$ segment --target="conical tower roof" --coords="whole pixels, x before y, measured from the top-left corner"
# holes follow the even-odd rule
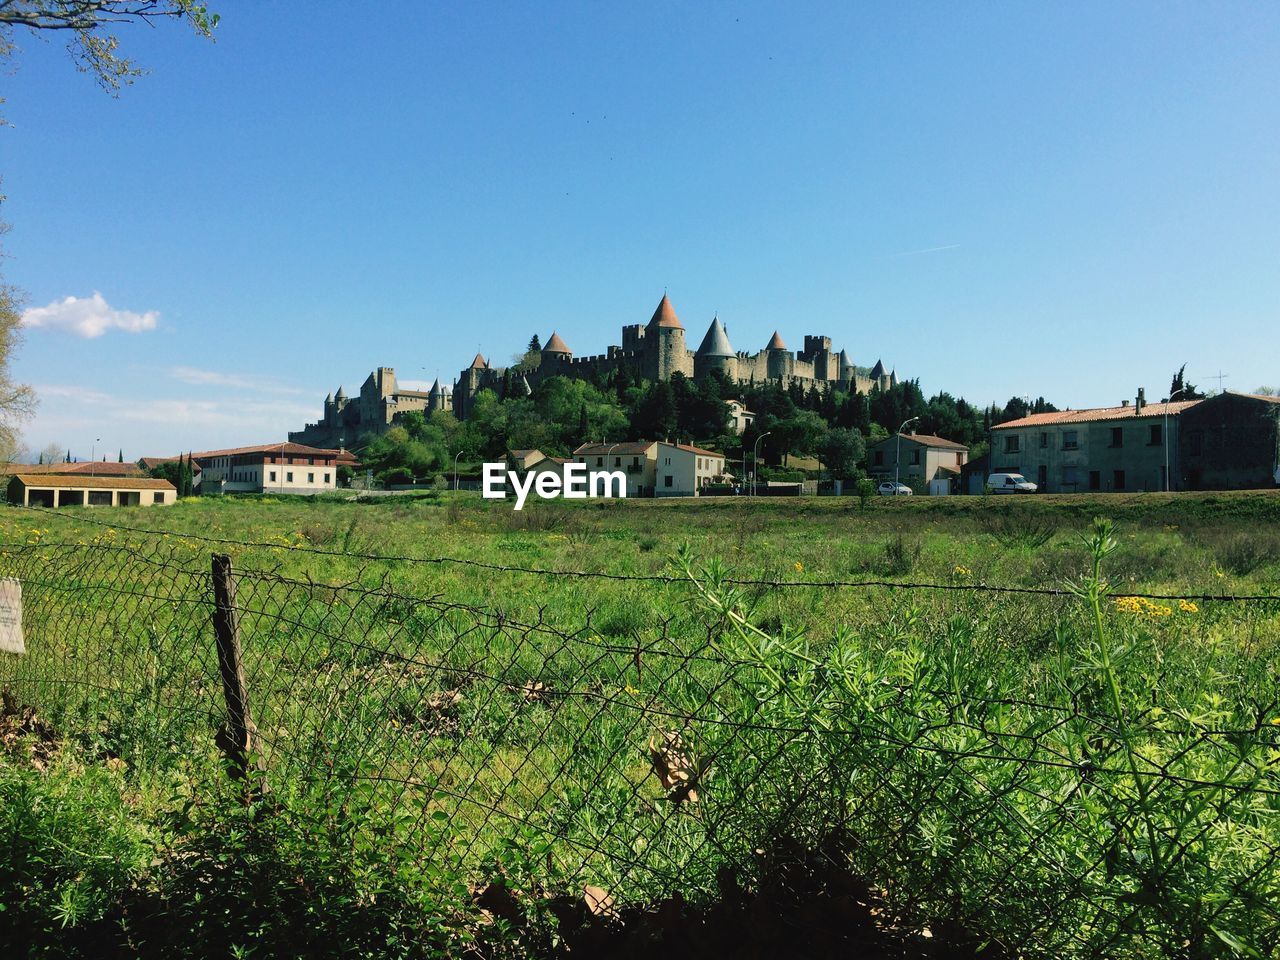
[[[665,292],[648,325],[650,329],[657,327],[664,328],[684,329],[666,293]]]
[[[346,399],[347,397],[344,389],[341,385],[335,395],[335,399]]]
[[[482,355],[478,352],[469,368],[474,369],[484,369],[488,366]]]
[[[554,330],[551,336],[542,350],[542,353],[571,355],[572,351],[567,346],[563,339]]]
[[[438,397],[442,395],[443,391],[439,380],[437,376],[429,392],[429,396],[433,397]]]
[[[841,367],[847,366],[851,366],[852,362],[847,353],[848,350],[842,349],[838,357],[839,363]]]
[[[733,357],[737,355],[731,345],[724,326],[716,316],[713,320],[697,352],[697,356],[708,357]]]
[[[872,379],[878,379],[886,374],[882,361],[878,359],[870,374]]]
[[[771,350],[786,350],[785,344],[776,330],[768,343],[766,349]]]
[[[332,393],[326,395],[325,401],[324,401],[326,405],[331,405],[334,399]]]

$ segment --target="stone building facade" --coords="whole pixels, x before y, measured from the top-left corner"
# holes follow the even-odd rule
[[[665,293],[648,323],[622,326],[621,344],[608,346],[607,353],[576,357],[558,333],[552,332],[534,368],[523,372],[520,384],[532,386],[549,377],[603,378],[623,368],[639,380],[668,380],[677,372],[691,378],[701,378],[719,370],[729,381],[744,385],[774,382],[786,387],[796,384],[807,391],[811,387],[868,393],[874,388],[887,389],[897,384],[896,372],[888,372],[881,361],[870,369],[854,365],[846,350],[835,351],[830,336],[806,335],[800,352],[789,351],[777,331],[763,349],[753,354],[733,349],[726,327],[716,316],[696,349],[689,349],[685,329]],[[452,396],[454,412],[463,418],[476,394],[485,388],[500,391],[509,378],[506,368],[490,367],[479,354],[471,366],[460,374]]]
[[[1280,484],[1280,397],[1238,393],[1228,391],[1200,402],[1183,414],[1172,472],[1179,489],[1214,490],[1271,488]]]
[[[729,381],[743,385],[773,382],[783,386],[865,392],[896,386],[897,376],[879,361],[870,369],[855,365],[846,350],[835,351],[830,336],[805,335],[802,351],[790,352],[777,331],[762,350],[752,353],[733,349],[725,325],[715,316],[696,350],[688,346],[685,329],[665,293],[648,323],[627,325],[621,328],[621,345],[610,345],[603,354],[576,357],[560,335],[553,331],[533,366],[522,370],[493,366],[479,353],[449,389],[436,382],[429,391],[398,390],[393,368],[381,367],[370,373],[356,398],[348,398],[342,388],[325,399],[322,418],[288,435],[291,442],[327,447],[352,446],[361,435],[386,432],[396,416],[415,409],[429,415],[437,410],[449,410],[464,419],[480,390],[529,390],[545,379],[557,376],[591,379],[625,369],[635,378],[651,381],[668,380],[677,372],[696,379],[720,370]]]
[[[1144,390],[1139,389],[1135,401],[1123,401],[1120,406],[1036,414],[995,426],[992,431],[991,472],[1018,472],[1036,484],[1041,493],[1164,491],[1165,487],[1165,464],[1170,463],[1170,489],[1182,489],[1177,455],[1182,419],[1203,400],[1147,404]]]
[[[342,387],[325,398],[322,417],[318,421],[306,424],[303,429],[288,433],[289,442],[311,446],[334,448],[353,447],[361,435],[385,433],[398,415],[417,410],[429,416],[437,410],[452,410],[454,389],[443,387],[437,378],[429,391],[398,390],[394,367],[381,367],[370,373],[356,397],[349,398]]]

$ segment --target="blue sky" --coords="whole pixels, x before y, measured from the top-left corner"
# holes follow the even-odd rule
[[[128,29],[122,44],[152,72],[114,100],[75,70],[57,43],[22,36],[16,71],[4,77],[0,161],[9,222],[7,276],[27,291],[34,315],[14,371],[44,398],[26,441],[137,456],[280,438],[319,413],[322,396],[342,384],[352,393],[375,365],[394,366],[401,379],[451,378],[477,351],[504,363],[532,336],[558,330],[577,354],[604,352],[624,323],[645,322],[667,288],[695,346],[717,311],[737,349],[759,350],[776,327],[793,349],[806,333],[826,333],[863,365],[880,358],[931,393],[944,389],[979,403],[1030,393],[1073,407],[1115,404],[1141,386],[1158,398],[1181,362],[1198,384],[1247,390],[1280,381],[1280,6],[1272,4],[400,4],[357,18],[343,5],[225,2],[214,45],[173,26]]]

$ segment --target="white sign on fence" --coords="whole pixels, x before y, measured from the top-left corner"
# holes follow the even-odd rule
[[[21,583],[15,579],[0,580],[0,652],[19,654],[25,654],[25,649],[22,624],[22,604]]]

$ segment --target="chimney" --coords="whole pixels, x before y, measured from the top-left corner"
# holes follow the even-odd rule
[[[1128,408],[1130,401],[1127,399],[1123,399],[1121,404],[1122,408]]]
[[[1140,414],[1146,405],[1145,398],[1145,388],[1139,386],[1135,403],[1135,412]]]

